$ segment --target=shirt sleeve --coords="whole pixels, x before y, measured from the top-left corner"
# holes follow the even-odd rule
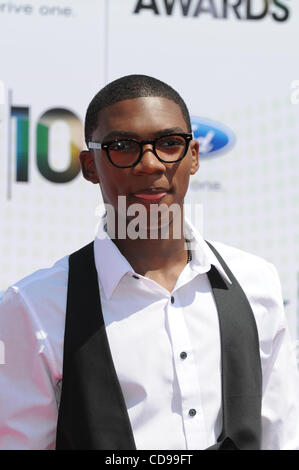
[[[0,404],[0,450],[44,450],[55,449],[56,427],[58,412],[55,391],[55,384],[51,370],[51,353],[46,334],[40,327],[35,319],[34,314],[16,287],[12,287],[7,290],[0,304],[0,339],[1,343],[0,380],[1,399]]]
[[[272,298],[268,305],[267,319],[264,326],[269,329],[271,328],[270,323],[272,320],[272,324],[277,322],[277,326],[273,341],[267,347],[271,350],[267,361],[267,365],[263,373],[262,429],[262,450],[299,450],[299,389],[298,370],[295,351],[294,342],[291,337],[284,311],[279,278],[274,266],[270,265],[273,274],[272,283]]]

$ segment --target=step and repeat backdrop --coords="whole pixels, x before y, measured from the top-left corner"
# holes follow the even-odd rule
[[[80,173],[78,154],[83,147],[83,122],[88,103],[97,91],[111,80],[132,73],[148,74],[167,82],[180,92],[190,109],[194,134],[200,143],[200,170],[191,180],[187,201],[195,207],[191,217],[207,239],[221,241],[263,257],[276,265],[281,279],[286,312],[293,338],[297,338],[299,267],[299,183],[299,2],[295,0],[89,0],[30,1],[17,0],[6,2],[0,1],[0,160],[0,291],[4,291],[10,284],[39,268],[49,266],[59,258],[89,242],[94,236],[101,204],[101,196],[97,187],[84,180]]]

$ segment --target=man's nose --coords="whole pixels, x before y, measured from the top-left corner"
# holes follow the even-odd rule
[[[151,173],[158,172],[163,172],[165,171],[165,167],[164,163],[159,160],[158,159],[154,153],[152,144],[145,144],[143,146],[141,159],[138,163],[134,168],[134,169],[137,173],[140,172],[147,172]]]

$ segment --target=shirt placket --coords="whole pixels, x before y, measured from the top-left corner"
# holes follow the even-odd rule
[[[183,309],[180,303],[178,294],[174,291],[168,301],[166,310],[170,337],[172,345],[175,368],[181,396],[182,416],[185,434],[187,449],[205,449],[207,446],[205,425],[201,399],[200,386],[196,364],[193,350],[186,324]]]

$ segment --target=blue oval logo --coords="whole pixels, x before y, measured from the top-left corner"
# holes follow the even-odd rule
[[[214,157],[227,152],[234,146],[236,141],[235,134],[226,126],[215,121],[209,119],[196,116],[191,116],[192,129],[194,137],[199,143],[199,156],[201,159]]]

